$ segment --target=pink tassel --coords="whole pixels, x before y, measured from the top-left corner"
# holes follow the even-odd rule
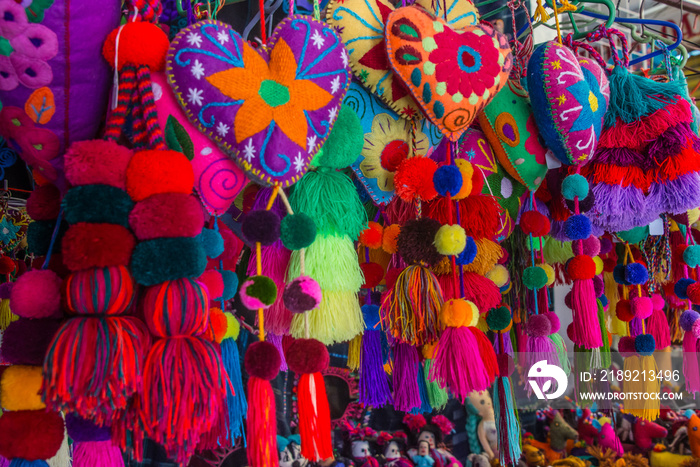
[[[455,396],[462,402],[472,391],[482,391],[488,389],[492,382],[481,358],[474,354],[478,348],[478,343],[473,333],[466,327],[453,328],[448,326],[442,333],[437,347],[434,361],[429,374],[431,381],[436,381],[450,389]]]
[[[113,444],[111,440],[105,441],[97,441],[79,442],[74,444],[73,455],[73,467],[93,467],[97,466],[106,467],[123,467],[124,465],[122,454],[119,448]]]
[[[692,332],[685,332],[683,343],[683,371],[686,383],[686,390],[691,394],[700,390],[700,369],[698,365],[697,343],[698,339],[694,336]]]
[[[656,345],[656,350],[661,350],[671,345],[670,328],[665,314],[662,309],[656,309],[648,319],[646,323],[646,329],[647,333],[653,335]]]
[[[572,338],[575,344],[586,349],[591,349],[600,347],[603,345],[600,325],[598,317],[595,290],[592,279],[578,279],[573,281],[572,296],[573,326],[573,333]]]

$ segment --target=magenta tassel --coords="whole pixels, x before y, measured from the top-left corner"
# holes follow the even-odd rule
[[[599,348],[603,345],[600,325],[598,317],[596,297],[595,296],[595,290],[592,279],[579,279],[573,281],[572,296],[573,325],[574,329],[574,343],[587,349]]]
[[[653,336],[656,346],[656,350],[661,350],[671,345],[670,332],[670,328],[665,314],[662,309],[656,309],[647,320],[646,325],[646,331]]]
[[[686,384],[686,390],[691,394],[700,390],[700,369],[698,365],[697,343],[698,341],[692,332],[685,332],[683,343],[683,371]]]
[[[93,467],[97,466],[106,467],[123,467],[124,465],[122,454],[119,448],[113,444],[111,440],[99,441],[79,442],[74,444],[73,453],[73,467]]]
[[[377,408],[393,403],[388,382],[388,377],[384,369],[381,340],[381,335],[382,331],[368,329],[363,333],[360,360],[359,393],[359,401],[366,406]]]
[[[413,409],[421,406],[420,391],[418,386],[419,356],[416,348],[410,344],[398,343],[393,348],[394,363],[393,374],[394,402],[394,408],[404,412],[409,412]]]
[[[288,369],[283,348],[282,343],[283,336],[276,334],[272,332],[266,333],[266,340],[272,343],[278,351],[281,358],[280,371],[287,371]],[[267,327],[267,320],[265,323]]]
[[[433,364],[430,370],[430,381],[437,381],[444,385],[462,402],[472,391],[482,391],[488,389],[491,384],[491,380],[482,360],[475,352],[478,347],[478,343],[472,332],[467,327],[453,328],[448,326],[442,333],[437,347]]]

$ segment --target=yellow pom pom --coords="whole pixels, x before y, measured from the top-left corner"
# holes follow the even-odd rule
[[[475,325],[478,320],[479,316],[478,308],[470,301],[462,299],[452,299],[445,302],[441,310],[440,317],[441,322],[447,327],[452,327],[457,328],[459,327]]]
[[[546,286],[550,286],[554,283],[555,279],[555,272],[552,266],[546,263],[544,263],[539,265],[546,273],[547,277],[547,281]]]
[[[488,278],[496,284],[496,286],[500,288],[506,285],[510,279],[508,271],[506,267],[500,264],[496,264],[492,269],[487,272],[486,277]]]
[[[226,332],[224,335],[224,339],[231,338],[237,340],[240,330],[240,324],[237,318],[230,312],[224,313],[227,323],[227,327]]]
[[[421,352],[422,354],[424,359],[433,359],[434,357],[437,345],[433,343],[431,344],[427,344],[423,346]]]
[[[397,239],[400,232],[400,224],[392,224],[384,228],[383,232],[382,243],[382,249],[389,254],[393,254],[397,252]]]
[[[480,315],[478,307],[473,302],[466,300],[465,300],[469,306],[471,311],[471,320],[467,323],[465,323],[465,326],[471,326],[469,327],[477,326],[479,322],[480,318]]]
[[[596,266],[596,269],[595,274],[598,275],[602,273],[603,272],[604,264],[602,259],[598,256],[592,258]]]
[[[12,411],[25,410],[41,410],[47,408],[41,399],[40,392],[42,384],[42,367],[37,366],[14,365],[9,367],[4,371],[0,380],[0,404],[4,410]]]
[[[695,208],[689,211],[688,212],[689,224],[693,224],[697,222],[700,218],[700,208]]]
[[[461,253],[466,246],[466,232],[460,225],[442,225],[435,236],[434,243],[438,252],[443,255],[457,255]]]
[[[473,175],[474,169],[473,165],[465,159],[456,159],[455,162],[456,165],[460,171],[463,180],[462,187],[459,192],[451,198],[455,200],[460,200],[470,195],[473,187],[472,182]]]
[[[488,325],[483,315],[480,315],[478,319],[476,325],[476,327],[480,330],[485,333],[489,331]]]

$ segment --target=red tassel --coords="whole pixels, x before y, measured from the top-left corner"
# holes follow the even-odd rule
[[[477,341],[479,353],[484,364],[485,369],[490,376],[492,383],[499,371],[497,359],[493,346],[485,334],[479,329],[475,327],[469,327],[468,329],[473,333]]]
[[[331,438],[330,412],[326,392],[325,383],[321,373],[301,374],[298,385],[299,429],[301,440],[301,455],[311,461],[320,461],[333,457],[333,450]]]
[[[276,439],[277,432],[276,419],[276,408],[274,394],[270,382],[250,375],[247,386],[248,392],[247,433],[247,447],[246,451],[248,460],[251,467],[278,467],[279,462]]]

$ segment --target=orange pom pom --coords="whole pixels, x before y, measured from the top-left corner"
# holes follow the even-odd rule
[[[226,316],[219,307],[213,307],[215,308],[210,308],[209,312],[211,327],[213,331],[214,337],[215,342],[221,343],[227,331],[228,325]]]
[[[126,190],[134,201],[140,201],[152,195],[164,193],[177,193],[190,194],[194,184],[194,176],[191,163],[184,154],[174,151],[148,150],[136,153],[128,164],[126,175]]]
[[[359,240],[360,244],[368,248],[373,249],[377,249],[382,247],[383,228],[380,224],[376,222],[370,221],[367,228],[360,233]]]
[[[394,179],[395,191],[398,196],[405,201],[409,202],[419,198],[424,201],[428,201],[436,197],[437,193],[434,187],[433,176],[437,168],[437,163],[431,159],[426,157],[412,157],[403,161],[397,169]]]
[[[382,245],[383,250],[387,253],[392,254],[396,253],[398,248],[397,243],[398,236],[400,232],[400,225],[396,224],[392,224],[384,228],[383,232]]]
[[[107,62],[113,67],[115,58],[115,43],[118,34],[119,36],[117,66],[120,71],[125,64],[144,65],[149,67],[151,71],[162,71],[165,67],[165,61],[169,45],[168,35],[155,24],[148,22],[129,22],[122,27],[114,30],[110,33],[104,43],[102,53]]]

